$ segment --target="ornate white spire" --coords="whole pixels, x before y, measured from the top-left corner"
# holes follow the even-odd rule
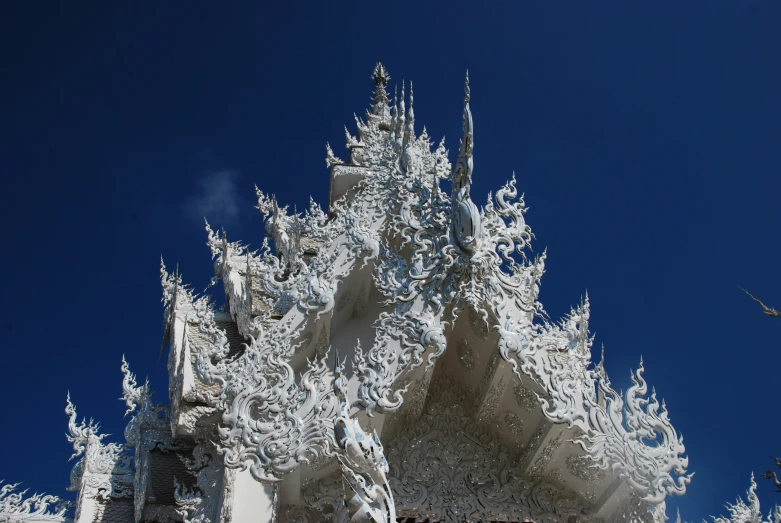
[[[123,375],[123,381],[122,386],[123,390],[123,394],[120,400],[125,402],[127,409],[125,416],[135,411],[147,395],[149,386],[148,381],[142,386],[137,386],[136,376],[130,371],[129,366],[123,353],[122,360],[122,364],[121,368]]]
[[[458,160],[452,174],[453,191],[452,198],[452,231],[455,242],[460,248],[468,253],[473,254],[478,250],[482,237],[482,227],[480,214],[476,206],[472,201],[470,193],[473,164],[473,122],[469,104],[470,98],[470,91],[468,75],[468,70],[465,82],[465,92],[463,118],[463,135]]]
[[[329,168],[334,165],[345,164],[342,160],[334,155],[333,151],[329,143],[327,141],[326,148],[327,155],[326,158],[326,163]],[[348,137],[351,138],[349,135],[348,133]]]
[[[82,455],[85,451],[90,438],[96,436],[98,427],[94,425],[92,421],[88,424],[83,421],[81,424],[77,423],[77,415],[75,407],[71,400],[68,392],[66,400],[66,414],[69,418],[68,423],[69,434],[66,435],[68,442],[73,445],[74,452],[70,459],[71,460]]]
[[[406,125],[404,131],[403,146],[406,148],[409,144],[415,140],[414,125],[413,95],[413,89],[412,82],[410,82],[409,101],[409,110],[407,114],[406,121]]]
[[[393,149],[396,153],[400,155],[403,147],[403,120],[401,116],[401,113],[403,109],[403,90],[402,93],[402,106],[399,105],[398,86],[394,86],[394,97],[392,110],[391,127],[391,141]]]
[[[394,126],[397,122],[399,113],[398,100],[398,85],[394,86],[394,91],[393,110]]]
[[[374,69],[372,74],[372,78],[376,86],[386,87],[388,82],[391,78],[386,68],[381,62],[377,62]]]
[[[470,186],[473,167],[473,121],[469,104],[470,102],[470,91],[468,74],[468,70],[465,79],[465,89],[463,119],[463,134],[460,147],[458,160],[453,173],[453,180],[454,188],[459,189]]]
[[[402,83],[398,117],[398,127],[400,134],[403,134],[406,121],[405,90],[405,83],[403,79]]]

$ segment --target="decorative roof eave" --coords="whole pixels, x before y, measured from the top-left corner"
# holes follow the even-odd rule
[[[246,338],[253,334],[252,315],[252,308],[249,273],[248,269],[252,264],[253,253],[249,252],[246,246],[238,242],[228,242],[226,233],[223,229],[219,235],[212,230],[210,226],[206,221],[207,244],[210,248],[214,262],[215,275],[212,284],[221,279],[228,303],[231,316],[238,326],[242,336]]]
[[[7,484],[0,486],[0,523],[36,523],[40,522],[63,523],[73,520],[68,514],[73,504],[56,496],[41,494],[35,494],[25,498],[27,491],[15,492],[19,484]]]
[[[670,422],[664,403],[659,403],[653,390],[648,398],[642,360],[637,371],[632,374],[632,384],[623,398],[612,388],[602,366],[588,369],[593,338],[588,336],[589,305],[586,301],[559,325],[537,324],[507,320],[499,329],[500,336],[499,349],[504,359],[512,363],[519,378],[534,380],[545,391],[546,397],[538,397],[544,414],[549,420],[574,426],[583,431],[583,436],[575,440],[602,468],[614,470],[644,500],[653,504],[662,502],[667,494],[682,495],[693,474],[685,475],[688,464],[682,437],[678,435]],[[564,363],[557,356],[563,348],[568,355]]]
[[[108,435],[99,433],[99,426],[91,421],[78,423],[75,407],[68,396],[65,411],[69,418],[67,439],[73,445],[74,453],[71,458],[80,458],[74,466],[71,473],[71,484],[68,490],[80,492],[80,499],[85,497],[104,499],[133,497],[133,458],[128,454],[126,445],[114,443],[105,443],[101,440]]]

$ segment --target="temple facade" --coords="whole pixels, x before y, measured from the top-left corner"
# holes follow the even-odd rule
[[[139,384],[124,359],[121,363],[123,398],[129,419],[123,443],[107,443],[95,425],[78,420],[71,398],[67,402],[69,439],[77,459],[69,488],[78,494],[74,506],[50,496],[25,497],[8,484],[0,493],[0,522],[148,523],[393,522],[501,521],[514,522],[663,522],[666,496],[684,494],[691,477],[683,443],[661,402],[648,390],[641,362],[625,395],[613,390],[602,362],[593,362],[587,297],[560,320],[550,319],[539,298],[546,254],[531,257],[532,234],[514,176],[478,209],[471,197],[475,138],[468,79],[465,86],[462,139],[454,166],[443,143],[434,146],[425,129],[417,131],[411,84],[389,99],[387,69],[378,63],[373,72],[374,100],[364,119],[356,119],[355,136],[346,128],[347,160],[338,159],[327,145],[331,192],[326,210],[313,200],[307,212],[294,212],[257,188],[257,208],[265,218],[267,238],[258,252],[205,225],[215,269],[213,292],[221,285],[227,305],[217,309],[209,295],[195,295],[179,273],[161,267],[169,379],[168,400],[156,404],[148,384]]]

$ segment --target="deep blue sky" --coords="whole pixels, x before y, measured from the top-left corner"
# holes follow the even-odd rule
[[[597,344],[605,343],[608,371],[617,387],[627,387],[629,372],[643,355],[649,381],[667,402],[673,423],[683,433],[695,478],[685,499],[671,501],[690,520],[721,512],[723,503],[745,493],[751,471],[762,473],[781,450],[781,415],[776,407],[781,321],[768,318],[736,286],[743,285],[772,305],[781,306],[778,227],[781,160],[781,3],[767,0],[682,2],[587,2],[425,3],[322,3],[281,8],[282,3],[148,2],[3,2],[0,8],[0,174],[0,217],[4,226],[0,316],[0,348],[4,357],[0,385],[0,478],[63,495],[71,465],[63,410],[68,389],[81,415],[94,417],[122,441],[121,354],[165,396],[165,362],[157,363],[162,327],[158,266],[161,254],[201,290],[213,272],[200,214],[227,228],[229,237],[259,245],[264,231],[254,206],[254,183],[283,201],[305,207],[310,195],[325,204],[328,185],[324,143],[345,158],[343,128],[368,107],[374,61],[384,60],[394,80],[414,81],[416,119],[436,140],[446,134],[452,157],[458,150],[464,70],[469,68],[476,135],[474,198],[480,203],[516,170],[530,210],[527,217],[537,237],[536,250],[549,249],[541,299],[553,317],[561,316],[588,289]],[[766,480],[759,480],[764,509],[779,499]]]

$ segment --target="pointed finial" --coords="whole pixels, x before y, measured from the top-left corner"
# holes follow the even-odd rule
[[[395,131],[398,126],[398,112],[399,114],[398,105],[398,86],[394,86],[394,93],[393,104],[390,111],[392,122],[392,130]]]
[[[373,71],[372,76],[373,81],[376,86],[381,86],[385,87],[390,79],[391,78],[386,68],[381,62],[377,62]]]
[[[454,186],[454,190],[471,185],[471,179],[473,167],[473,152],[474,132],[471,111],[469,106],[470,92],[468,81],[468,71],[465,86],[465,100],[463,112],[463,134],[457,163],[454,169],[454,174],[453,178]]]
[[[400,115],[402,120],[406,120],[405,101],[405,84],[404,80],[402,81],[400,107],[399,105]]]
[[[404,130],[403,142],[404,148],[411,142],[415,140],[414,125],[413,95],[413,87],[412,82],[410,82],[409,95],[409,109],[407,115],[406,122],[406,126]]]
[[[388,111],[389,107],[388,106],[389,103],[386,90],[387,83],[390,77],[386,69],[382,63],[378,62],[373,72],[372,77],[375,88],[372,113],[377,116],[385,118],[389,116]]]
[[[480,212],[472,201],[470,195],[473,167],[474,132],[471,111],[469,105],[470,93],[467,73],[465,84],[465,102],[463,112],[463,134],[457,162],[451,174],[453,203],[451,208],[452,218],[453,235],[457,245],[466,252],[473,254],[479,249],[483,233]]]
[[[411,81],[410,83],[409,94],[409,109],[408,113],[409,119],[410,121],[414,121],[413,99],[413,85]]]

